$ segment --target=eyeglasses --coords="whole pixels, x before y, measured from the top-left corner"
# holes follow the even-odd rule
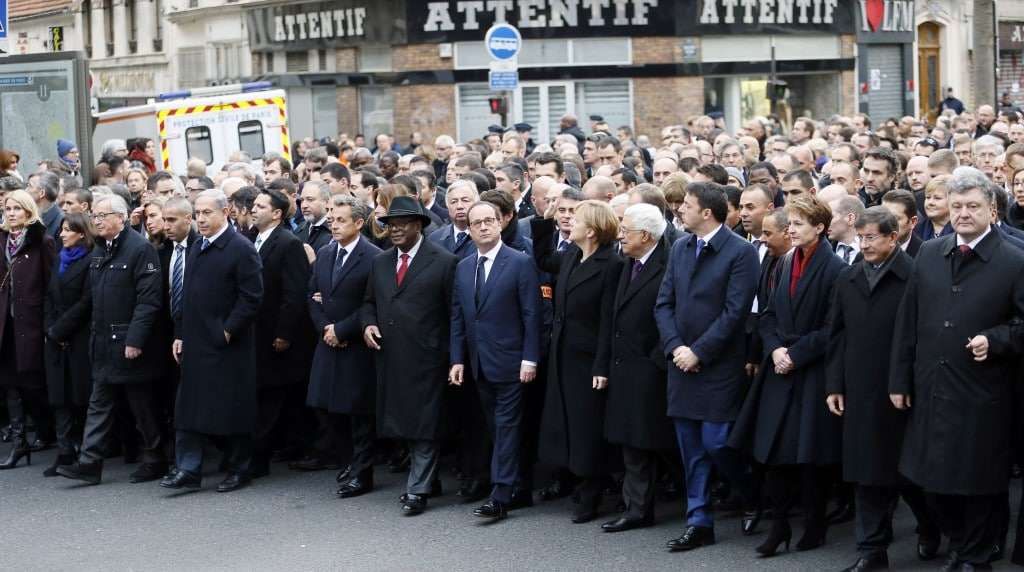
[[[468,224],[474,229],[478,229],[486,225],[489,227],[494,225],[497,223],[497,219],[493,217],[485,217],[485,218],[472,221]]]
[[[94,221],[100,221],[111,215],[120,214],[118,213],[111,212],[108,212],[104,213],[96,213],[92,215],[93,222]]]
[[[888,235],[881,235],[869,234],[867,235],[858,235],[861,242],[872,243],[881,238]]]
[[[619,225],[619,231],[623,234],[627,234],[633,232],[646,232],[642,229],[640,229],[630,228],[623,225]]]

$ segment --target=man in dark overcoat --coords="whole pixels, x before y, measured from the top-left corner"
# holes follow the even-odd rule
[[[619,517],[602,525],[604,532],[616,532],[649,526],[654,522],[654,493],[659,459],[675,454],[676,445],[671,423],[666,414],[666,360],[661,351],[660,336],[652,311],[666,266],[669,246],[663,239],[667,222],[661,210],[651,204],[636,204],[627,209],[618,231],[623,255],[628,257],[620,275],[613,305],[608,372],[608,395],[604,431],[607,441],[621,446],[625,473],[622,489],[625,512]],[[679,465],[678,460],[672,459],[672,464]]]
[[[260,390],[258,418],[254,438],[252,477],[268,475],[275,431],[284,429],[286,422],[283,414],[295,387],[308,381],[308,368],[312,338],[306,310],[306,293],[310,269],[302,241],[282,225],[289,207],[288,197],[280,191],[264,189],[255,199],[252,210],[252,219],[257,231],[254,244],[262,263],[263,297],[255,323],[256,365]]]
[[[252,452],[252,437],[258,414],[258,379],[256,369],[254,324],[263,294],[260,259],[251,241],[229,226],[227,198],[218,190],[209,190],[201,192],[195,202],[195,217],[201,238],[199,246],[189,254],[183,292],[183,308],[176,326],[172,351],[183,369],[175,409],[177,471],[162,479],[161,486],[174,489],[200,487],[204,446],[208,440],[221,441],[228,475],[218,486],[219,493],[233,491],[249,483],[249,468]]]
[[[401,497],[403,515],[422,514],[437,479],[439,448],[443,425],[443,394],[447,382],[451,307],[454,273],[458,258],[423,236],[422,231],[430,222],[416,198],[401,196],[395,198],[382,222],[388,225],[393,246],[374,258],[361,315],[365,343],[376,352],[377,396],[377,427],[379,436],[409,441],[410,465],[406,493]]]
[[[333,241],[322,248],[317,257],[309,284],[309,310],[319,338],[313,357],[307,401],[307,405],[324,412],[319,416],[323,431],[333,432],[337,428],[335,416],[341,416],[348,425],[352,448],[348,472],[350,477],[342,481],[336,495],[342,498],[356,497],[373,489],[373,442],[375,435],[375,404],[376,382],[373,355],[363,339],[359,311],[364,300],[367,281],[373,260],[381,251],[362,235],[362,228],[369,223],[370,209],[364,202],[350,195],[337,195],[332,198],[332,208],[328,215]]]
[[[91,255],[90,275],[92,299],[90,356],[92,366],[93,384],[78,464],[58,467],[58,475],[95,484],[100,483],[106,442],[115,429],[114,412],[117,391],[123,391],[135,418],[142,440],[143,462],[130,478],[131,482],[145,482],[160,478],[166,471],[166,460],[162,451],[163,437],[155,396],[154,383],[161,377],[160,352],[167,350],[154,345],[153,329],[162,304],[161,297],[159,258],[154,247],[140,235],[128,227],[128,206],[122,198],[113,194],[96,202],[93,217],[97,231],[97,243]]]
[[[936,520],[927,506],[923,492],[899,475],[897,467],[907,415],[892,406],[888,396],[889,360],[876,358],[888,354],[892,346],[893,320],[913,265],[913,258],[901,248],[898,219],[885,205],[866,209],[855,224],[863,257],[841,272],[835,287],[836,297],[831,310],[827,367],[827,402],[832,413],[843,418],[843,481],[855,484],[858,560],[850,570],[889,569],[887,549],[892,540],[892,520],[897,501],[901,495],[914,512],[918,522],[918,554],[923,560],[934,557],[941,539]]]
[[[975,168],[963,167],[956,169],[949,184],[950,215],[954,233],[923,244],[898,311],[890,374],[890,397],[897,408],[911,411],[898,470],[929,493],[939,514],[942,531],[951,538],[949,570],[964,565],[985,569],[998,543],[997,508],[1006,498],[1012,451],[1011,440],[1014,368],[1022,347],[1021,320],[1024,316],[1024,254],[993,227],[994,193],[985,176]]]

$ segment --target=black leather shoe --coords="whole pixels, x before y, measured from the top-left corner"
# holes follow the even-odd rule
[[[473,510],[473,516],[495,520],[499,520],[507,517],[507,507],[502,503],[493,499],[490,499],[484,504]]]
[[[505,507],[509,510],[514,510],[524,508],[532,507],[534,504],[533,496],[530,490],[526,489],[516,489],[513,494],[511,502]]]
[[[456,494],[463,503],[473,503],[488,497],[491,488],[484,482],[475,478],[473,480],[465,482]]]
[[[928,537],[921,535],[923,536],[919,536],[917,547],[917,555],[920,560],[927,561],[934,559],[937,555],[941,544],[941,536],[932,537]]]
[[[61,466],[57,468],[57,473],[61,476],[75,480],[79,480],[93,485],[101,483],[102,467],[102,463],[91,463],[83,464],[76,462],[69,466]]]
[[[842,572],[865,572],[872,571],[889,570],[889,561],[886,552],[879,552],[859,558],[853,565],[842,570]]]
[[[167,466],[162,463],[144,463],[135,471],[130,475],[129,479],[131,483],[139,483],[148,482],[160,479],[167,473]]]
[[[408,493],[403,496],[402,514],[406,516],[413,516],[421,514],[426,509],[427,500],[425,496]]]
[[[747,536],[753,535],[757,532],[757,528],[763,516],[763,510],[758,509],[744,511],[741,520],[741,529],[742,535]]]
[[[336,493],[339,498],[353,498],[371,492],[373,488],[373,479],[372,473],[366,476],[357,476],[350,479],[339,487]]]
[[[611,533],[620,532],[636,529],[649,527],[653,525],[653,518],[633,518],[621,517],[614,520],[602,524],[601,529],[605,532]]]
[[[316,471],[332,469],[339,469],[339,463],[329,461],[318,457],[306,457],[302,459],[288,464],[289,470],[302,471]]]
[[[216,489],[219,493],[231,492],[242,488],[250,484],[251,480],[248,476],[235,473],[231,473],[224,478],[218,485]]]
[[[160,481],[159,485],[164,488],[175,489],[187,488],[192,489],[199,489],[201,485],[201,477],[182,470],[178,470],[173,475],[169,475],[165,477]]]
[[[701,547],[715,544],[714,528],[691,526],[687,527],[681,537],[668,541],[667,546],[673,551],[689,551]]]
[[[336,474],[336,482],[340,484],[344,483],[352,477],[352,469],[351,465],[348,465]]]
[[[539,495],[540,499],[544,501],[550,501],[560,499],[569,496],[573,491],[573,487],[568,483],[562,480],[555,480],[546,487],[540,490]]]

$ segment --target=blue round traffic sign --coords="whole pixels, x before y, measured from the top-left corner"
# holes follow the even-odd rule
[[[499,23],[492,26],[487,32],[485,36],[485,45],[486,49],[492,58],[498,60],[510,60],[516,57],[522,46],[522,39],[520,33],[517,28],[511,25],[503,23]]]

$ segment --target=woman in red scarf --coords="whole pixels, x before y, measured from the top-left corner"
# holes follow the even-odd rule
[[[825,508],[830,477],[841,458],[841,428],[838,417],[830,414],[825,401],[825,356],[828,334],[827,322],[835,279],[846,265],[834,253],[827,240],[827,231],[833,217],[829,207],[809,194],[791,199],[785,208],[789,221],[788,234],[794,249],[783,258],[779,282],[759,320],[759,330],[763,340],[765,354],[760,376],[752,386],[730,439],[730,445],[747,448],[756,460],[767,466],[766,485],[774,506],[775,519],[769,536],[757,550],[762,556],[773,556],[783,543],[788,547],[793,533],[786,516],[798,499],[802,501],[805,524],[803,536],[796,545],[796,550],[811,550],[824,544],[826,529]]]
[[[155,160],[155,144],[153,140],[146,138],[137,138],[130,140],[128,160],[132,162],[137,162],[141,164],[148,174],[152,174],[156,171]]]

